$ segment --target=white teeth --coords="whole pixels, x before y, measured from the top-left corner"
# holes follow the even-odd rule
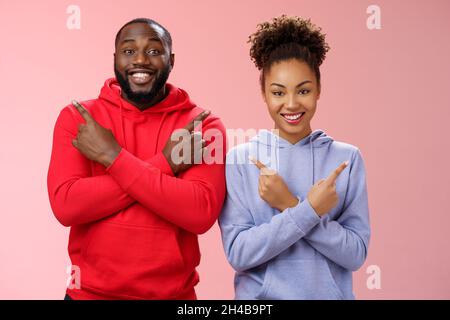
[[[289,120],[295,120],[299,119],[302,115],[304,113],[298,113],[300,114],[291,115],[283,114],[283,118],[284,117]]]
[[[134,73],[132,76],[132,77],[137,78],[143,78],[141,79],[148,78],[150,75],[148,73],[136,72],[138,73]]]

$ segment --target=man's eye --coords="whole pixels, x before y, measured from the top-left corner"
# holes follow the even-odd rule
[[[151,49],[153,50],[149,50],[148,53],[148,54],[153,55],[159,55],[160,53],[160,51],[156,49]]]
[[[134,50],[129,49],[125,49],[124,51],[123,49],[123,53],[127,55],[130,55],[134,53]]]

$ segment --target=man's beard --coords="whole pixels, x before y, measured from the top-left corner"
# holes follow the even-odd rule
[[[151,103],[159,92],[165,85],[169,76],[171,69],[171,67],[169,63],[165,68],[155,75],[154,83],[149,92],[141,92],[137,93],[133,92],[130,86],[129,82],[128,77],[124,78],[114,65],[114,70],[116,78],[121,88],[126,95],[129,101],[139,104],[146,104]]]

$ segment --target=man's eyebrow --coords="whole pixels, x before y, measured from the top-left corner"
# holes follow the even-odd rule
[[[133,38],[127,38],[125,39],[120,42],[121,44],[129,42],[133,42],[137,41]],[[153,41],[161,42],[162,43],[161,39],[156,37],[152,37],[148,38],[148,40]]]
[[[296,87],[299,87],[307,83],[312,83],[312,81],[310,80],[306,80],[302,82],[297,85]],[[271,83],[271,85],[273,85],[285,88],[285,86],[281,84],[275,83]]]

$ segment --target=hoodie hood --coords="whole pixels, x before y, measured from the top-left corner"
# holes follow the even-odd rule
[[[321,148],[329,146],[334,140],[334,139],[326,134],[323,130],[317,129],[296,143],[293,144],[269,130],[264,129],[259,131],[257,135],[250,139],[249,143],[255,143],[270,150],[271,155],[275,155],[276,164],[267,163],[272,169],[279,170],[280,162],[280,157],[290,158],[291,149],[304,148],[309,148],[310,166],[309,170],[310,174],[310,179],[311,187],[315,182],[314,170],[315,168],[315,159],[314,150],[317,148]]]
[[[305,146],[314,147],[316,148],[325,146],[332,142],[334,139],[326,134],[322,129],[315,130],[310,134],[299,141],[297,143],[293,144],[276,134],[268,130],[264,129],[259,131],[257,135],[250,139],[250,142],[256,142],[268,146],[273,146],[279,148],[306,147]]]
[[[120,131],[125,148],[127,148],[124,129],[124,117],[132,119],[135,122],[142,122],[147,121],[150,115],[158,114],[162,114],[157,131],[157,137],[156,141],[158,141],[163,123],[168,114],[174,111],[179,111],[185,109],[191,109],[195,107],[195,104],[191,102],[187,92],[168,83],[166,83],[166,88],[168,92],[167,96],[160,102],[142,111],[121,97],[121,87],[115,78],[111,78],[106,80],[98,98],[110,106],[119,108],[120,114]],[[157,149],[158,144],[155,144],[155,154]]]

